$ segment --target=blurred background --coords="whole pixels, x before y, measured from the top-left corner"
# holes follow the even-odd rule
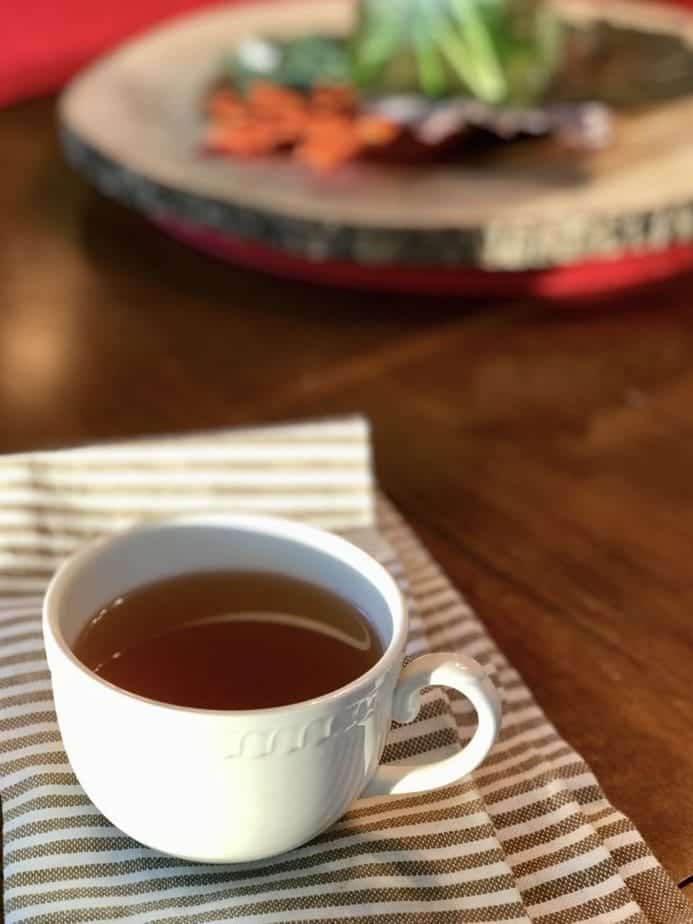
[[[363,267],[336,260],[329,289],[301,280],[308,268],[270,252],[282,280],[247,267],[267,265],[268,255],[213,237],[204,242],[228,263],[187,247],[186,227],[175,227],[175,240],[125,203],[94,189],[96,158],[83,157],[79,173],[68,165],[58,136],[57,92],[81,66],[144,28],[202,5],[190,0],[147,0],[95,3],[91,0],[9,0],[0,9],[0,359],[0,453],[89,442],[358,411],[371,418],[379,481],[470,600],[561,730],[593,766],[609,795],[636,821],[660,858],[678,879],[690,874],[693,754],[690,747],[691,541],[693,534],[693,210],[690,100],[631,133],[638,159],[634,166],[617,145],[598,162],[617,187],[628,170],[637,196],[666,197],[664,218],[628,213],[619,228],[630,251],[559,271],[479,275],[476,269],[457,290],[436,267],[423,279],[403,272],[373,290]],[[653,181],[648,162],[677,155],[676,164]],[[311,176],[304,182],[313,203],[323,204],[328,192]],[[629,0],[594,0],[628,18]],[[646,84],[651,63],[640,52],[631,60]],[[522,177],[533,170],[532,155],[516,165]],[[563,159],[546,173],[564,183]],[[107,127],[116,141],[126,133],[118,120]],[[305,233],[301,241],[320,255],[320,243]],[[566,189],[580,189],[584,177],[569,175]],[[554,225],[570,228],[570,208]],[[440,192],[432,204],[446,208],[451,202]],[[501,213],[511,205],[501,194],[495,201]],[[348,206],[353,188],[339,187]],[[422,186],[412,182],[401,199]],[[654,1],[647,10],[672,8]],[[453,232],[444,245],[459,246]]]

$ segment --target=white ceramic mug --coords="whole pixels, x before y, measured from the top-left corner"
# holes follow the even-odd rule
[[[59,725],[70,762],[87,795],[111,822],[141,843],[178,857],[205,862],[235,862],[265,858],[305,843],[338,819],[358,796],[411,793],[445,786],[470,772],[485,759],[498,733],[501,711],[499,696],[483,669],[471,659],[451,654],[423,655],[401,669],[408,626],[404,600],[389,573],[365,552],[335,535],[292,522],[267,518],[223,516],[190,517],[143,525],[90,545],[63,565],[52,580],[44,602],[43,627]],[[349,684],[317,699],[283,707],[244,711],[221,711],[179,707],[143,698],[112,685],[82,665],[71,649],[89,617],[104,603],[137,586],[190,571],[223,569],[276,571],[319,584],[350,600],[368,617],[384,645],[384,654],[370,670]],[[421,766],[379,765],[392,719],[402,723],[416,718],[421,687],[439,684],[459,690],[475,705],[479,725],[470,743],[456,755]],[[261,666],[262,652],[251,654]]]

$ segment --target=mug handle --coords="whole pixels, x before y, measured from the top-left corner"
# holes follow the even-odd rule
[[[359,798],[420,792],[440,788],[455,782],[481,764],[491,750],[500,730],[502,711],[501,696],[478,661],[462,655],[446,653],[422,655],[409,663],[403,670],[394,693],[392,719],[400,723],[407,723],[416,718],[420,708],[421,688],[428,686],[445,686],[459,691],[469,699],[477,712],[478,726],[471,740],[459,753],[447,758],[421,765],[388,764],[380,766]]]

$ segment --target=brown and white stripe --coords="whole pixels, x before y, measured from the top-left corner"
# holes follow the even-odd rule
[[[61,924],[134,921],[149,924],[232,922],[327,924],[353,918],[371,924],[438,924],[490,922],[687,924],[693,914],[630,822],[609,804],[587,765],[557,734],[478,620],[389,505],[378,502],[378,526],[387,543],[374,539],[373,495],[367,426],[358,419],[11,457],[0,460],[0,750],[6,921]],[[222,867],[190,864],[154,853],[126,837],[101,817],[77,784],[65,757],[56,725],[40,632],[40,593],[52,569],[82,541],[142,517],[190,509],[257,510],[298,517],[346,532],[372,547],[401,582],[412,603],[411,655],[434,648],[457,648],[481,660],[503,689],[506,709],[502,735],[490,758],[473,776],[444,790],[401,798],[361,801],[333,828],[308,845],[267,863]],[[422,713],[413,725],[393,727],[385,759],[418,761],[451,753],[473,731],[474,715],[465,702],[437,690],[425,695]]]

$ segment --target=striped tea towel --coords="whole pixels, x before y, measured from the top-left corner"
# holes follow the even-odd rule
[[[585,762],[560,738],[472,612],[389,505],[381,500],[374,511],[367,428],[360,419],[330,422],[0,459],[0,782],[4,819],[5,912],[7,924],[93,924],[97,922],[311,924],[356,920],[373,924],[460,924],[468,922],[683,924],[693,921],[691,910],[631,823],[609,804]],[[100,815],[81,790],[65,758],[55,720],[40,628],[40,594],[54,566],[81,542],[143,516],[201,508],[260,511],[299,517],[367,539],[375,521],[387,541],[374,546],[410,597],[413,615],[408,653],[455,648],[484,662],[504,691],[505,715],[501,737],[487,762],[470,777],[441,791],[397,798],[376,798],[356,803],[346,817],[310,844],[267,862],[224,867],[191,864],[156,853],[127,838]],[[447,755],[469,738],[474,713],[463,699],[435,690],[427,694],[417,722],[393,728],[384,759],[418,761]]]

